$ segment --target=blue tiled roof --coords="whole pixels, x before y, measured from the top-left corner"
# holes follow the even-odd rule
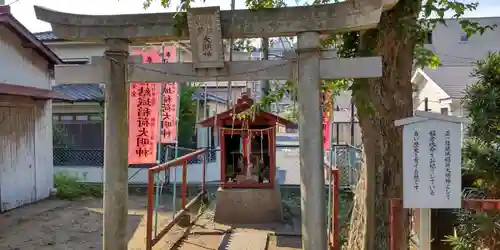
[[[54,85],[53,90],[63,94],[69,97],[76,102],[101,101],[104,99],[104,94],[99,85],[100,84],[59,84],[55,86]],[[207,100],[223,104],[227,103],[225,99],[211,93],[207,93]],[[204,92],[200,91],[201,92],[194,93],[192,97],[193,99],[202,101],[205,100]]]
[[[53,90],[65,95],[77,102],[99,101],[103,100],[104,96],[103,92],[98,84],[59,84],[55,86],[54,85]]]

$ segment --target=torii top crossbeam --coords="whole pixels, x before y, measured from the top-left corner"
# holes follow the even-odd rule
[[[321,33],[342,32],[364,30],[375,27],[378,23],[383,10],[390,8],[396,4],[399,0],[352,0],[339,3],[298,7],[276,8],[250,10],[220,11],[220,24],[222,38],[245,38],[290,36],[302,32],[314,31]],[[106,38],[127,38],[132,44],[173,40],[183,40],[189,38],[188,24],[186,15],[177,13],[159,13],[112,15],[84,15],[65,13],[52,10],[35,5],[35,12],[38,19],[50,23],[55,34],[59,37],[91,41]]]

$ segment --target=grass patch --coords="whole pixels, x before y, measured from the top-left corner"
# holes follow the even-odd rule
[[[80,182],[78,178],[70,175],[66,173],[56,173],[54,176],[54,182],[56,190],[56,197],[60,199],[67,200],[73,200],[78,199],[84,197],[102,197],[103,192],[102,191],[102,185],[91,185]]]

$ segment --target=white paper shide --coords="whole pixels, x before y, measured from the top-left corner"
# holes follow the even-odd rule
[[[416,112],[415,116],[397,121],[395,125],[403,125],[403,204],[405,208],[461,208],[461,118],[425,112]]]

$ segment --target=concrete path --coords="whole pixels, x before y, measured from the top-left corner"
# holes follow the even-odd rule
[[[218,250],[266,250],[267,248],[268,236],[268,232],[260,231],[248,231],[244,232],[239,232],[227,234],[229,236],[225,237],[226,243],[224,240],[220,245]]]

